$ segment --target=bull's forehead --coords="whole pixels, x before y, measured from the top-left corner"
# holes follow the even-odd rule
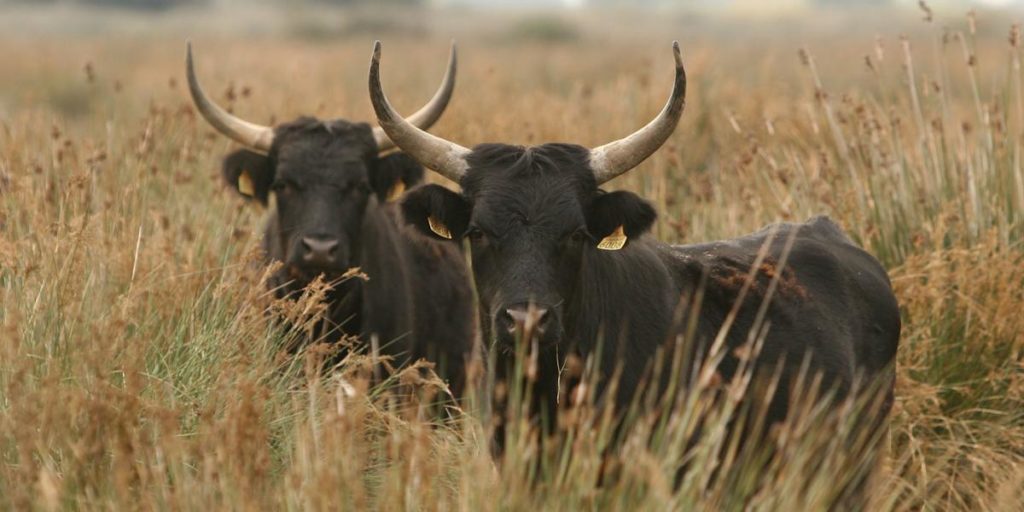
[[[527,232],[543,235],[559,236],[577,229],[585,224],[584,205],[587,192],[583,186],[575,180],[551,174],[536,174],[527,176],[503,177],[497,176],[483,183],[474,195],[473,223],[479,227],[500,235],[518,232]]]
[[[367,178],[367,160],[372,154],[360,141],[349,138],[326,137],[318,135],[308,134],[304,137],[296,137],[280,144],[277,153],[277,170],[279,176],[300,182],[319,183],[342,183],[354,180],[363,180]]]
[[[473,201],[473,222],[480,227],[501,235],[518,226],[535,232],[560,235],[584,225],[584,207],[598,189],[589,166],[589,151],[581,146],[570,144],[546,144],[529,148],[500,144],[484,144],[476,147],[468,158],[470,168],[461,183],[465,192]]]

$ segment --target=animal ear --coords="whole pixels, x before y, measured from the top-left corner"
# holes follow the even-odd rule
[[[588,213],[587,226],[591,234],[599,240],[598,248],[606,250],[617,250],[622,248],[629,240],[637,237],[650,230],[657,216],[655,209],[650,203],[631,192],[623,191],[618,191],[600,195],[592,203]]]
[[[249,199],[254,199],[266,206],[270,187],[274,179],[274,169],[270,158],[266,156],[244,149],[230,153],[224,160],[222,166],[222,174],[227,184],[232,187],[241,195]]]
[[[470,212],[470,205],[462,196],[439,185],[433,184],[417,188],[407,193],[402,200],[401,206],[405,222],[414,226],[424,233],[435,238],[454,240],[459,241],[468,228]]]
[[[391,202],[399,200],[406,190],[410,189],[422,182],[424,174],[424,169],[420,164],[404,152],[397,152],[375,159],[370,170],[369,177],[370,184],[377,195],[379,200]]]

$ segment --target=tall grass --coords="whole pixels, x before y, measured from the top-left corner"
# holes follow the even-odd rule
[[[230,146],[195,117],[181,88],[181,40],[0,42],[12,80],[0,79],[0,416],[0,508],[347,509],[824,509],[842,499],[842,485],[866,469],[845,435],[857,408],[835,418],[811,407],[768,452],[734,450],[725,427],[745,389],[742,382],[723,388],[708,371],[673,398],[676,414],[653,414],[640,399],[623,433],[578,389],[558,420],[562,438],[543,442],[522,413],[521,388],[505,389],[510,410],[506,456],[499,464],[490,457],[490,435],[500,415],[478,396],[440,416],[432,407],[444,386],[415,368],[375,382],[372,357],[355,354],[332,372],[320,373],[323,346],[293,356],[285,349],[300,333],[284,331],[268,312],[310,321],[320,309],[316,290],[297,303],[279,303],[266,294],[257,248],[261,214],[222,189],[217,162]],[[1024,120],[1019,29],[1004,26],[1010,38],[978,34],[967,19],[947,32],[875,41],[853,38],[740,50],[711,38],[683,44],[691,83],[685,120],[666,147],[640,168],[613,185],[637,191],[659,204],[658,236],[672,242],[695,242],[738,235],[775,220],[829,213],[888,267],[905,316],[894,408],[879,471],[871,485],[871,510],[965,509],[1020,510],[1024,494],[1024,257],[1021,253],[1024,177],[1020,165]],[[632,131],[659,109],[669,84],[668,42],[625,40],[601,47],[464,42],[458,93],[436,132],[466,145],[495,140],[527,143],[562,139],[594,145]],[[370,120],[364,74],[369,47],[352,40],[326,45],[299,40],[197,40],[197,62],[204,82],[238,113],[261,123],[302,113]],[[445,43],[395,40],[387,87],[403,112],[425,100],[442,70]],[[620,448],[610,459],[604,449],[617,434]],[[696,446],[687,441],[699,424],[704,432]],[[588,362],[574,364],[585,383]]]

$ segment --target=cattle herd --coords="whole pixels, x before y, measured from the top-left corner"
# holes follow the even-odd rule
[[[248,199],[271,206],[263,241],[267,259],[281,264],[270,285],[281,298],[297,297],[318,275],[330,282],[357,266],[368,278],[339,280],[328,293],[329,314],[314,337],[322,341],[356,338],[400,362],[431,360],[458,395],[464,387],[466,361],[475,353],[488,354],[498,380],[512,379],[516,354],[526,352],[538,363],[529,384],[536,418],[552,418],[560,405],[561,373],[571,357],[595,367],[596,394],[605,406],[624,410],[650,382],[657,390],[671,387],[667,374],[690,383],[692,370],[713,356],[717,377],[728,383],[747,367],[756,385],[771,386],[765,410],[766,426],[786,419],[794,386],[814,381],[835,403],[870,388],[880,397],[866,428],[882,426],[893,401],[894,361],[900,334],[900,313],[885,269],[824,216],[801,223],[780,223],[734,239],[690,245],[668,245],[649,234],[658,214],[652,204],[630,191],[603,191],[602,185],[638,166],[670,138],[684,110],[687,80],[677,42],[673,44],[675,79],[666,105],[653,121],[626,137],[592,148],[569,143],[549,143],[528,147],[493,142],[468,148],[427,132],[452,99],[456,70],[455,45],[441,87],[425,107],[404,118],[389,103],[380,83],[381,45],[374,45],[369,72],[369,95],[378,124],[306,117],[272,127],[249,123],[220,108],[203,92],[195,73],[190,46],[187,57],[188,82],[196,108],[215,129],[245,147],[225,157],[222,173],[228,184]],[[680,373],[658,372],[658,361],[674,360],[673,353],[690,366]],[[459,192],[423,180],[427,168],[459,185]]]

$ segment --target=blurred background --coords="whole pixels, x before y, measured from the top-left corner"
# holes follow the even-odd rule
[[[1015,86],[1023,0],[427,0],[0,0],[0,123],[31,139],[55,130],[87,147],[109,147],[133,126],[144,126],[138,137],[164,137],[165,145],[183,144],[185,158],[170,162],[181,182],[203,177],[202,193],[218,194],[219,158],[234,145],[194,118],[184,81],[184,42],[193,41],[200,81],[226,107],[250,121],[273,125],[303,115],[373,122],[366,94],[366,69],[373,40],[384,42],[382,71],[385,88],[400,111],[411,112],[428,99],[440,78],[450,40],[458,40],[460,64],[455,96],[435,132],[466,145],[497,141],[525,144],[558,141],[597,145],[622,136],[647,122],[662,105],[671,80],[670,40],[680,40],[689,76],[687,112],[666,148],[620,185],[639,189],[665,206],[659,233],[674,239],[710,239],[756,228],[774,217],[795,218],[826,210],[841,215],[848,197],[822,192],[815,202],[774,197],[766,203],[736,204],[731,201],[750,181],[733,179],[751,173],[769,175],[792,165],[793,154],[769,154],[784,140],[816,168],[833,166],[818,150],[838,142],[831,135],[841,124],[847,136],[865,137],[866,148],[879,142],[872,130],[880,123],[912,123],[916,130],[985,124],[1008,113],[997,106]],[[700,204],[737,210],[723,222],[694,215]],[[186,121],[187,125],[152,123],[155,115]],[[892,124],[893,134],[913,140],[918,134],[897,130],[909,124]],[[872,109],[892,121],[859,120]],[[42,165],[46,159],[28,158],[26,166]]]
[[[535,35],[562,39],[587,33],[587,28],[609,28],[581,26],[577,18],[586,13],[591,17],[603,18],[619,30],[645,32],[650,21],[687,21],[701,25],[706,29],[728,29],[731,23],[756,25],[769,20],[812,29],[832,29],[837,16],[859,15],[856,26],[846,25],[845,29],[856,31],[898,23],[917,16],[919,0],[486,0],[0,0],[0,26],[5,34],[35,35],[109,32],[198,31],[239,32],[253,35],[282,34],[311,37],[336,37],[363,33],[396,25],[425,32],[457,32],[473,28],[484,29],[493,36],[506,35],[521,23],[520,16],[545,14],[551,25],[524,28],[535,30]],[[963,13],[970,9],[1018,12],[1024,9],[1024,0],[934,0],[926,3],[937,14]],[[386,22],[372,18],[371,12],[388,12],[397,16],[396,10],[406,14],[399,19]],[[620,18],[624,12],[643,17],[649,22],[638,25],[634,18]],[[495,25],[480,26],[480,20],[493,21]],[[708,23],[724,25],[709,28]]]
[[[453,436],[382,417],[365,425],[351,412],[346,421],[396,446],[366,453],[341,430],[317,428],[335,401],[316,398],[317,389],[342,389],[328,381],[299,392],[278,351],[282,338],[254,269],[266,211],[245,202],[221,178],[222,157],[237,147],[196,115],[185,84],[185,41],[193,42],[198,77],[214,100],[249,121],[273,125],[304,115],[374,122],[367,95],[367,68],[373,40],[383,41],[382,84],[399,112],[410,113],[427,101],[441,80],[451,39],[459,43],[459,67],[453,100],[432,132],[467,146],[490,141],[524,144],[564,141],[593,146],[624,136],[649,121],[664,104],[673,75],[670,41],[679,39],[688,74],[687,109],[670,141],[639,167],[607,186],[635,191],[658,207],[657,237],[673,244],[737,237],[774,221],[828,214],[888,269],[905,315],[889,450],[873,510],[1021,510],[1024,469],[1024,315],[1024,221],[1024,74],[1022,70],[1022,0],[640,0],[0,0],[0,509],[322,509],[333,509],[348,496],[377,495],[423,503],[422,509],[452,510],[450,495],[467,510],[575,510],[628,502],[638,509],[726,509],[716,498],[735,494],[727,477],[712,490],[684,487],[679,502],[672,492],[622,493],[590,476],[570,479],[534,494],[530,455],[503,473],[493,471],[484,435]],[[759,499],[764,510],[824,510],[838,472],[815,469],[817,488],[780,473]],[[653,450],[628,463],[641,484],[672,482],[673,452]],[[443,456],[409,456],[404,444],[433,446]],[[381,501],[380,509],[409,509],[408,502]],[[580,467],[604,467],[596,458]]]
[[[892,50],[901,38],[930,45],[939,31],[945,47],[949,36],[969,28],[972,37],[983,43],[1005,43],[1011,22],[1024,14],[1024,0],[729,0],[0,0],[0,59],[6,71],[0,77],[0,115],[13,116],[14,109],[26,106],[52,108],[64,117],[77,118],[96,107],[82,78],[118,89],[124,86],[139,86],[133,99],[149,103],[158,90],[181,79],[181,56],[186,39],[195,40],[200,60],[213,66],[203,75],[235,82],[261,101],[268,86],[293,88],[262,121],[303,113],[316,114],[319,103],[340,101],[294,80],[283,80],[281,72],[308,80],[340,80],[336,86],[361,95],[365,56],[375,38],[399,46],[403,52],[430,51],[431,59],[443,60],[444,47],[451,38],[460,41],[466,63],[460,76],[471,81],[485,69],[471,67],[477,57],[486,62],[523,57],[526,67],[507,70],[523,82],[534,64],[554,73],[574,60],[584,67],[591,57],[618,57],[643,63],[664,55],[668,41],[679,39],[689,65],[700,71],[711,58],[730,81],[757,87],[761,94],[799,93],[780,77],[796,71],[798,48],[828,53],[818,64],[830,85],[848,88],[873,80],[861,64],[866,55]],[[514,90],[517,95],[543,93],[545,85],[571,84],[590,77],[541,73],[528,78],[538,86]],[[404,63],[411,80],[429,80],[441,62]],[[174,76],[140,78],[140,73],[159,68],[175,70]],[[337,59],[341,47],[352,50],[353,58],[324,62],[324,57]],[[777,84],[763,84],[764,73],[780,73]],[[345,111],[368,116],[359,100]],[[565,57],[538,61],[535,50]],[[303,100],[314,93],[319,101]]]

